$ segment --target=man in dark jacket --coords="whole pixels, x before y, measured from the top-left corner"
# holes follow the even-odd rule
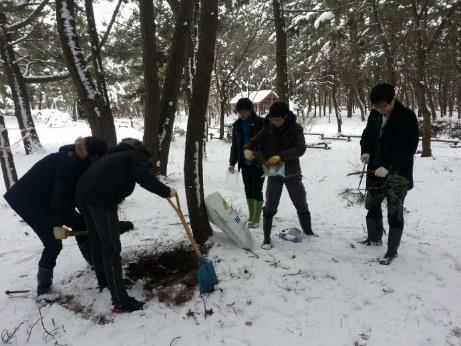
[[[404,106],[396,99],[394,87],[388,84],[384,83],[374,87],[370,94],[370,99],[373,109],[370,113],[366,127],[363,132],[361,140],[361,162],[368,163],[367,184],[367,195],[365,203],[368,212],[366,218],[368,237],[363,243],[369,245],[382,245],[383,226],[381,204],[383,200],[387,199],[389,231],[387,252],[379,263],[388,264],[396,257],[404,227],[403,206],[406,194],[413,186],[413,163],[419,140],[418,122],[415,113]]]
[[[109,288],[114,306],[114,312],[129,312],[142,309],[144,304],[127,295],[122,276],[120,232],[117,211],[118,205],[128,196],[132,194],[137,183],[149,191],[165,198],[176,196],[176,191],[160,182],[152,173],[152,165],[149,152],[142,142],[128,137],[115,147],[109,150],[108,154],[89,168],[81,177],[76,187],[76,197],[79,208],[82,212],[89,232],[93,264],[100,289]]]
[[[243,146],[263,128],[263,119],[256,115],[253,109],[253,105],[251,100],[247,98],[240,98],[237,103],[235,109],[239,115],[239,119],[234,122],[232,132],[232,142],[229,163],[229,173],[235,173],[235,164],[238,163],[238,169],[242,171],[242,175],[249,212],[248,225],[249,228],[255,228],[259,227],[260,220],[263,204],[263,196],[262,192],[264,181],[262,168],[254,161],[246,161],[243,154]]]
[[[306,193],[305,188],[302,182],[302,177],[299,159],[305,152],[306,148],[303,130],[302,126],[296,123],[295,115],[289,109],[288,105],[283,102],[275,102],[270,108],[269,113],[265,119],[263,129],[245,145],[244,155],[247,160],[252,160],[256,159],[256,155],[260,155],[267,165],[271,166],[275,166],[283,162],[285,166],[285,176],[269,176],[266,190],[266,203],[263,210],[263,226],[264,236],[263,249],[271,249],[272,245],[270,239],[273,217],[277,211],[283,187],[284,184],[297,211],[300,224],[303,230],[306,235],[315,235],[312,230],[311,225],[311,217],[306,198]]]
[[[62,241],[54,239],[53,228],[59,228],[65,225],[70,227],[74,230],[85,230],[84,219],[75,209],[75,187],[80,176],[93,162],[105,154],[107,146],[103,140],[93,137],[80,138],[76,140],[75,144],[61,147],[59,152],[51,154],[40,160],[22,177],[7,192],[4,197],[12,208],[37,234],[44,246],[39,264],[37,278],[38,282],[37,291],[38,295],[49,293],[52,285],[53,271],[56,264],[56,260],[62,248]],[[87,237],[76,237],[79,247],[85,259],[90,262],[89,242]]]

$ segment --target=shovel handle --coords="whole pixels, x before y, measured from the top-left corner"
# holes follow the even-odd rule
[[[70,233],[69,236],[88,236],[88,231],[71,231],[71,235]]]
[[[176,200],[176,206],[174,203],[171,199],[172,198],[167,198],[167,199],[169,203],[176,212],[178,215],[185,229],[187,235],[197,256],[202,257],[202,255],[194,238],[191,230],[185,219],[184,215],[180,206],[180,204],[178,196],[177,195],[175,196]]]

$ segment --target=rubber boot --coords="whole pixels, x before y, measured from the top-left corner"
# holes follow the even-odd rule
[[[312,231],[311,222],[311,216],[309,211],[307,211],[307,212],[299,214],[298,213],[298,217],[300,224],[300,225],[304,233],[305,234],[309,236],[316,236],[316,234]]]
[[[51,289],[53,277],[53,268],[43,268],[39,266],[38,268],[37,279],[37,295],[40,296],[40,295],[47,294],[51,292]]]
[[[254,204],[255,200],[253,199],[248,199],[247,197],[247,202],[249,213],[248,220],[248,224],[251,224],[253,220],[254,214]]]
[[[261,217],[264,201],[254,200],[254,204],[253,217],[251,223],[253,227],[251,228],[255,228],[259,227]]]
[[[273,220],[273,218],[271,217],[263,217],[263,226],[264,238],[262,246],[265,249],[270,249],[271,247],[271,238],[270,238]]]
[[[379,246],[382,245],[382,238],[384,229],[383,228],[383,223],[382,218],[376,219],[377,218],[372,218],[367,216],[366,219],[368,238],[363,243],[367,245],[375,245]]]
[[[397,251],[399,247],[403,231],[403,228],[390,228],[389,230],[388,243],[388,249],[385,255],[386,258],[390,258],[391,259],[397,256]]]

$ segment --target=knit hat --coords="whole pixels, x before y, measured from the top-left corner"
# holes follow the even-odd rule
[[[290,112],[288,105],[284,102],[280,101],[277,101],[272,104],[269,110],[268,116],[271,117],[283,117],[287,116]]]
[[[237,101],[235,109],[237,112],[243,110],[247,110],[252,111],[253,109],[253,105],[252,101],[248,98],[241,98]]]

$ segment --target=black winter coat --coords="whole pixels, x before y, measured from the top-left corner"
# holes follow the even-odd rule
[[[243,153],[244,141],[242,128],[243,124],[243,120],[239,118],[234,122],[232,130],[232,143],[231,147],[229,163],[233,166],[238,163],[239,169],[244,162],[245,164],[245,159]],[[249,132],[248,139],[250,139],[256,135],[263,127],[264,121],[261,117],[257,116],[253,111],[249,118],[250,122]]]
[[[244,149],[249,149],[256,152],[260,152],[264,161],[275,155],[279,155],[285,164],[285,177],[301,174],[301,170],[299,158],[305,153],[306,147],[304,135],[302,126],[296,123],[296,119],[294,114],[290,112],[283,126],[278,128],[272,125],[267,115],[264,121],[264,127],[257,135],[250,139],[248,143],[244,147]]]
[[[59,152],[48,155],[39,161],[5,193],[4,197],[15,212],[34,229],[38,230],[49,229],[53,227],[66,225],[74,229],[84,229],[84,221],[82,217],[75,209],[75,187],[80,176],[90,164],[89,160],[80,158],[74,150],[74,145],[68,145],[60,148]]]
[[[151,192],[165,198],[170,196],[170,188],[158,180],[152,173],[152,164],[149,160],[148,154],[140,150],[136,150],[128,144],[121,143],[109,150],[108,154],[93,164],[82,176],[77,184],[76,193],[76,197],[78,205],[89,205],[94,207],[107,208],[111,209],[114,208],[133,192],[136,183]]]
[[[410,184],[410,190],[413,186],[413,172],[414,156],[418,147],[419,137],[419,133],[417,117],[413,111],[403,106],[400,102],[396,101],[394,108],[382,130],[382,136],[380,134],[383,118],[377,111],[373,110],[369,114],[367,125],[363,132],[361,140],[361,153],[370,153],[370,158],[368,166],[368,170],[373,170],[382,166],[389,170],[390,173],[401,175],[409,180]],[[375,179],[373,175],[368,175],[367,184],[371,183]]]

